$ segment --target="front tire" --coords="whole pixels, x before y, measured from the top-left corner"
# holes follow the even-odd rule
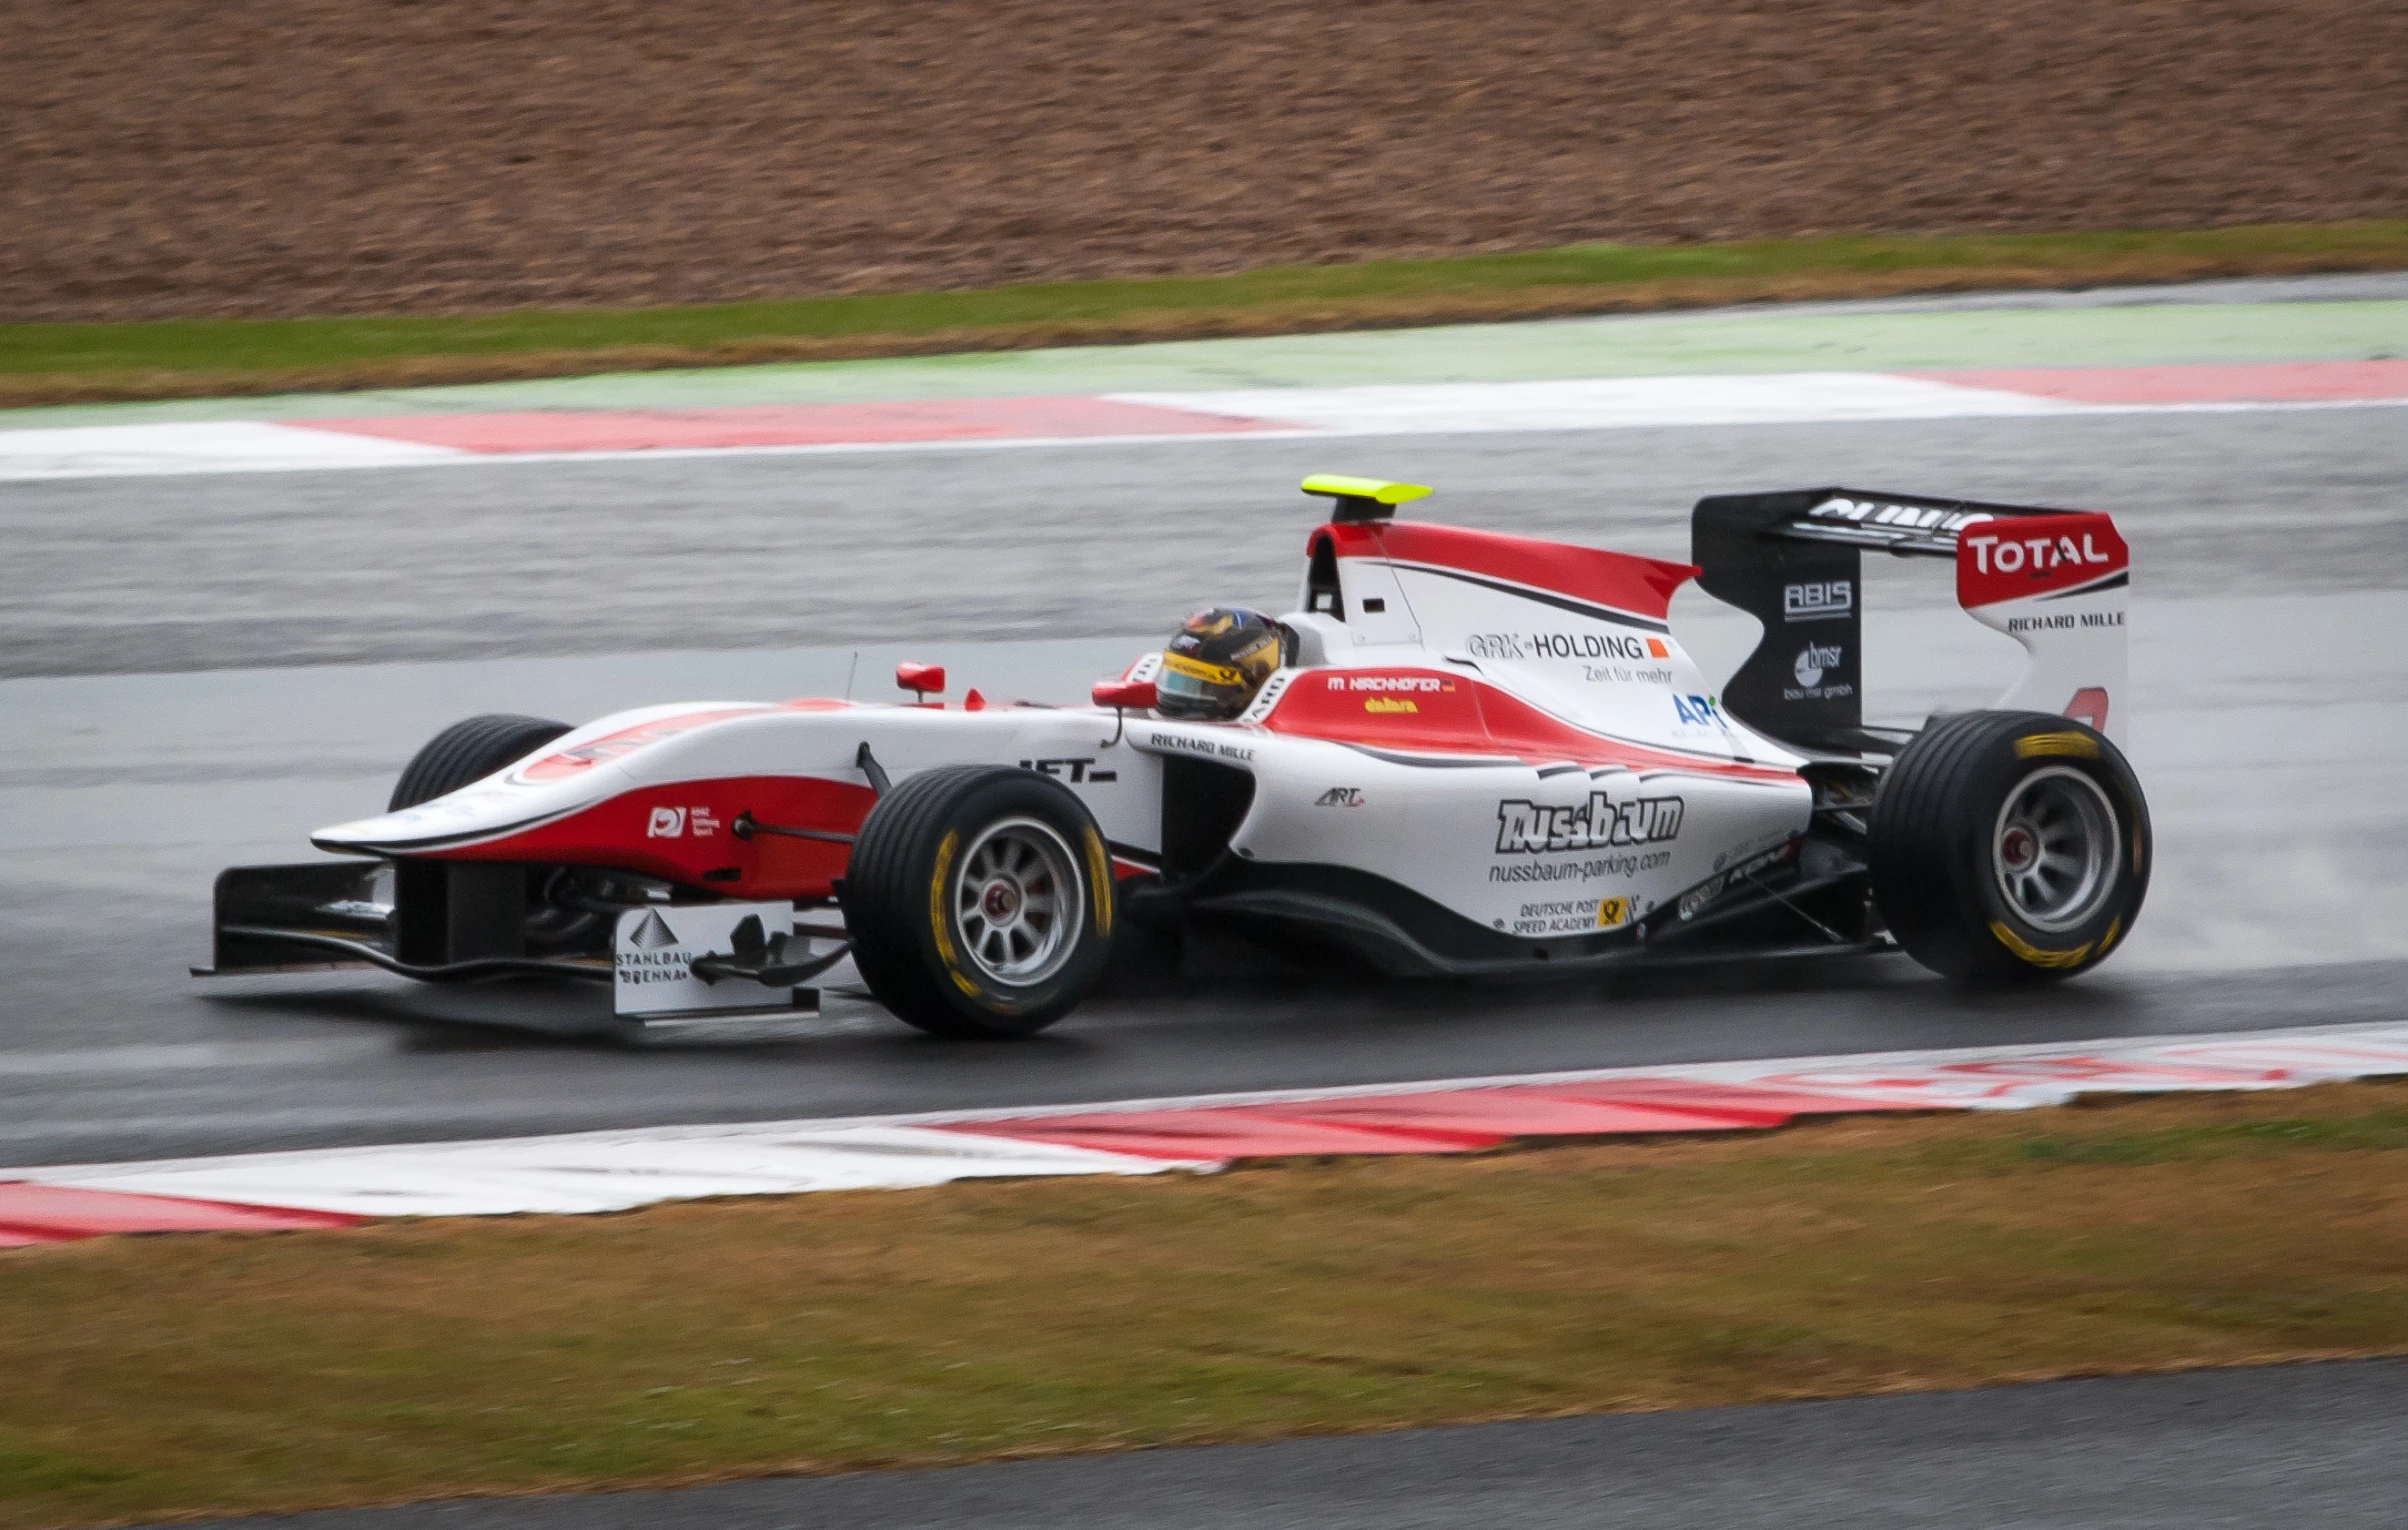
[[[1924,730],[1901,752],[1880,785],[1869,825],[1870,876],[1876,903],[1893,937],[1924,966],[1951,978],[1982,983],[2058,980],[2097,965],[2129,931],[2146,893],[2152,853],[2147,807],[2136,778],[2117,747],[2091,728],[2066,717],[2024,712],[1976,712],[1949,717]]]
[[[1008,766],[939,768],[915,775],[880,798],[859,831],[845,876],[843,900],[856,968],[873,994],[901,1020],[929,1033],[952,1038],[1031,1035],[1064,1016],[1093,988],[1107,964],[1112,941],[1114,889],[1110,853],[1086,806],[1059,782]]]
[[[489,714],[468,718],[437,733],[406,765],[389,799],[388,811],[398,811],[428,802],[501,770],[571,731],[568,724],[523,715]]]

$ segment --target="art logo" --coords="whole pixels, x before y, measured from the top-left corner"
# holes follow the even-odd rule
[[[1798,653],[1793,665],[1793,673],[1799,686],[1809,688],[1819,686],[1826,671],[1838,668],[1842,661],[1842,646],[1809,644]]]
[[[1315,805],[1323,807],[1358,807],[1365,804],[1362,789],[1351,787],[1332,787],[1316,799]]]
[[[1580,805],[1556,806],[1511,799],[1499,802],[1496,850],[1500,853],[1535,854],[1648,844],[1674,840],[1679,833],[1685,806],[1681,797],[1640,798],[1616,804],[1605,791],[1595,791]]]

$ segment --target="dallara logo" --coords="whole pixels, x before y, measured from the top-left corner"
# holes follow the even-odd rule
[[[1641,798],[1616,805],[1604,792],[1594,792],[1585,804],[1577,806],[1546,806],[1521,799],[1499,802],[1497,852],[1533,854],[1647,844],[1675,840],[1680,830],[1685,804],[1680,797]]]

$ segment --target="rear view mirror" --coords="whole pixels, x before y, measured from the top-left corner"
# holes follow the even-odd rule
[[[905,662],[898,665],[894,676],[899,688],[911,691],[924,698],[927,694],[942,694],[946,685],[946,672],[944,666]]]
[[[1159,700],[1157,686],[1153,681],[1115,680],[1097,681],[1091,692],[1091,701],[1098,706],[1119,709],[1152,710]]]

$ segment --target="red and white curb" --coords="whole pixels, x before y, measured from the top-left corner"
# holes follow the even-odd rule
[[[1098,397],[1016,397],[647,409],[573,409],[255,421],[165,423],[0,430],[0,481],[173,474],[381,468],[641,456],[869,450],[1610,429],[1697,425],[1766,425],[2163,411],[2321,407],[2408,402],[2408,359],[1891,373],[1847,371],[1124,394]]]
[[[1763,1130],[1803,1117],[1878,1111],[2021,1109],[2060,1104],[2080,1094],[2273,1089],[2408,1072],[2408,1024],[2380,1024],[2080,1043],[1761,1060],[1117,1102],[1072,1107],[600,1132],[542,1137],[0,1170],[0,1246],[56,1242],[109,1233],[326,1228],[374,1217],[609,1212],[673,1199],[928,1186],[968,1178],[1209,1171],[1249,1157],[1469,1152],[1517,1140]]]

